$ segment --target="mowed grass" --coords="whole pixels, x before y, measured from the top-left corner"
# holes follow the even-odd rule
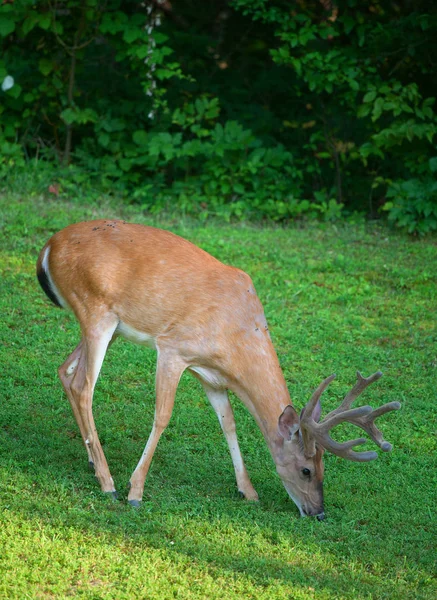
[[[437,239],[412,240],[380,226],[320,225],[287,228],[199,225],[174,217],[154,222],[132,208],[122,210],[106,205],[90,207],[80,203],[4,195],[0,201],[0,286],[0,598],[82,598],[335,599],[412,599],[437,597],[436,566],[437,269]],[[236,398],[232,399],[242,451],[261,502],[249,503],[238,498],[231,461],[219,424],[198,383],[187,375],[181,382],[172,419],[159,444],[146,483],[143,507],[137,511],[126,504],[126,485],[147,440],[154,414],[154,352],[119,340],[109,351],[95,392],[94,410],[97,426],[120,497],[116,503],[101,494],[88,465],[79,432],[55,371],[79,340],[78,326],[70,314],[52,307],[39,288],[33,270],[39,250],[51,234],[70,223],[93,218],[115,216],[172,229],[221,259],[249,271],[261,298],[294,404],[300,408],[323,378],[334,372],[338,375],[324,396],[324,412],[335,408],[354,382],[357,368],[366,375],[380,369],[385,376],[367,390],[359,402],[376,405],[400,399],[403,408],[382,418],[379,425],[395,450],[373,462],[360,465],[326,454],[325,494],[326,522],[301,518],[283,488],[261,434],[247,411]],[[338,439],[358,433],[347,427],[335,433]]]

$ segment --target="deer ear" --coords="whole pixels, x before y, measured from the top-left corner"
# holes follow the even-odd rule
[[[278,429],[281,436],[286,440],[291,440],[293,435],[298,431],[300,421],[299,416],[293,406],[288,405],[280,416],[278,422]]]
[[[320,399],[319,399],[314,409],[313,410],[312,417],[315,422],[319,422],[321,414],[321,404]]]

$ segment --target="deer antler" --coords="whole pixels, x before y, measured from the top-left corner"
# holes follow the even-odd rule
[[[338,424],[344,422],[352,423],[367,432],[373,441],[385,452],[392,451],[392,445],[383,439],[382,432],[374,425],[374,420],[381,415],[393,410],[398,410],[401,406],[399,402],[390,402],[374,410],[369,405],[353,409],[350,408],[355,399],[372,383],[382,376],[382,372],[377,372],[365,379],[358,371],[357,373],[357,382],[344,399],[340,406],[331,412],[318,424],[312,417],[313,411],[323,392],[335,377],[335,375],[331,375],[320,384],[305,407],[301,416],[300,425],[306,456],[310,457],[315,455],[316,451],[315,445],[316,441],[327,450],[341,457],[355,461],[369,461],[377,458],[377,453],[373,451],[361,452],[356,452],[351,449],[366,442],[366,438],[360,438],[341,443],[336,442],[329,436],[329,431]]]

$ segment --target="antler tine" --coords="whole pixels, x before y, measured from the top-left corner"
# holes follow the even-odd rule
[[[341,443],[336,442],[327,434],[324,439],[329,447],[329,451],[342,458],[358,462],[364,462],[376,459],[378,455],[375,451],[357,452],[351,450],[353,447],[364,444],[367,440],[364,438],[360,438]]]
[[[372,413],[372,408],[369,406],[364,406],[353,409],[351,409],[341,412],[337,412],[333,411],[327,415],[319,425],[319,432],[327,432],[334,427],[339,424],[346,421],[351,422],[357,418],[364,417]]]
[[[321,396],[326,389],[336,376],[337,375],[333,374],[326,378],[317,388],[312,395],[310,399],[305,406],[301,417],[301,421],[307,421],[312,420],[312,414],[315,407]]]
[[[316,437],[314,434],[314,427],[317,425],[312,416],[317,403],[325,390],[336,376],[334,373],[321,383],[314,392],[302,411],[300,418],[300,430],[304,447],[304,452],[307,457],[313,457],[316,453]]]
[[[355,424],[365,430],[371,438],[384,452],[388,452],[392,450],[392,445],[388,442],[384,440],[382,432],[378,429],[374,423],[374,420],[381,415],[394,410],[399,410],[401,406],[399,402],[394,401],[386,404],[374,410],[370,413],[362,418],[357,419]]]
[[[357,370],[357,382],[352,389],[348,392],[340,406],[336,409],[332,411],[326,416],[325,420],[329,417],[335,414],[342,412],[347,409],[349,409],[352,404],[365,389],[371,384],[378,379],[383,375],[381,371],[378,371],[367,378],[363,377],[361,373]]]

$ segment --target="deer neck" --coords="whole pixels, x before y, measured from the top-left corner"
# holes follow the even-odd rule
[[[291,404],[289,392],[275,352],[250,358],[246,363],[246,372],[229,386],[245,405],[257,423],[273,456],[277,453],[278,447],[283,445],[283,439],[278,432],[278,424],[279,418],[286,406]]]

